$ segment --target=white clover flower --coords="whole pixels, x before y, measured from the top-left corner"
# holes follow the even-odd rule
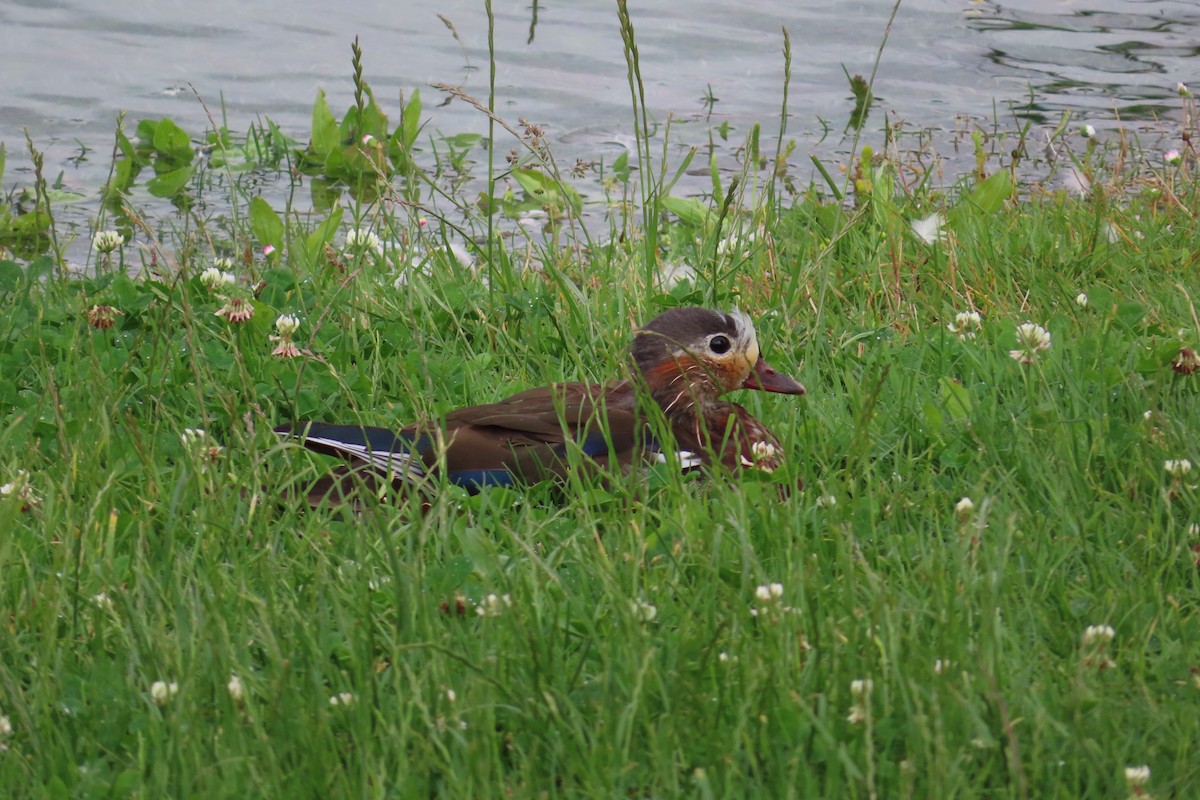
[[[1172,459],[1164,461],[1164,470],[1170,475],[1176,477],[1180,477],[1189,473],[1192,468],[1192,463],[1186,458],[1180,459]]]
[[[721,651],[718,656],[719,662],[723,664],[727,664],[731,662],[731,657],[729,653],[725,651]]]
[[[831,508],[837,505],[837,498],[833,495],[829,494],[817,497],[815,504],[817,508]]]
[[[1164,160],[1167,165],[1175,166],[1181,162],[1182,158],[1180,151],[1176,149],[1170,149],[1164,155]]]
[[[161,707],[167,705],[178,693],[178,684],[175,682],[167,682],[160,680],[151,684],[150,691],[150,697],[155,704]]]
[[[91,599],[94,605],[104,610],[110,610],[115,606],[112,600],[105,592],[101,592],[93,595]]]
[[[1032,364],[1035,360],[1038,352],[1049,349],[1051,345],[1051,337],[1049,332],[1044,328],[1031,322],[1027,322],[1017,326],[1016,333],[1018,348],[1010,351],[1010,357],[1022,364]]]
[[[936,212],[924,218],[911,221],[911,227],[915,235],[927,244],[931,245],[945,238],[944,229],[947,220],[940,212]]]
[[[218,462],[222,456],[224,448],[220,445],[212,441],[203,429],[195,428],[186,428],[180,435],[182,446],[192,454],[206,461]]]
[[[9,716],[4,715],[0,717],[0,737],[6,737],[12,734],[13,729]]]
[[[300,325],[300,320],[296,315],[290,314],[283,314],[278,317],[275,322],[276,331],[282,336],[291,336],[297,331]]]
[[[448,687],[445,691],[445,697],[449,703],[454,703],[456,700],[456,694],[454,690]]]
[[[1149,766],[1145,765],[1129,766],[1125,767],[1124,772],[1126,783],[1131,788],[1144,787],[1149,781],[1151,774]]]
[[[198,428],[185,428],[181,435],[181,441],[185,448],[190,448],[202,445],[207,442],[207,435],[205,430]]]
[[[334,695],[329,698],[329,706],[341,706],[345,707],[353,704],[355,700],[355,696],[349,692],[341,692],[341,693]]]
[[[499,595],[492,593],[486,596],[481,604],[476,607],[476,613],[481,616],[493,617],[502,615],[506,609],[512,606],[510,594]]]
[[[1110,626],[1106,624],[1102,625],[1091,625],[1086,628],[1081,639],[1085,646],[1106,645],[1112,641],[1115,637],[1115,630]]]
[[[236,277],[232,272],[224,271],[220,268],[221,263],[224,262],[232,266],[232,262],[227,259],[217,259],[217,266],[210,267],[201,272],[199,276],[199,280],[201,284],[211,291],[221,287],[232,285],[236,282]]]
[[[122,234],[114,230],[98,231],[94,236],[92,241],[92,245],[95,250],[102,254],[107,254],[112,252],[124,244],[125,238]]]
[[[1087,139],[1093,138],[1096,134],[1096,130],[1093,125],[1088,124],[1082,126],[1079,131],[1082,138]]]
[[[781,599],[784,591],[784,587],[782,583],[776,582],[757,586],[755,590],[755,596],[758,601],[763,604],[774,603]]]
[[[850,689],[853,700],[850,713],[847,717],[847,721],[852,724],[863,723],[869,716],[869,700],[873,687],[873,680],[868,679],[856,679],[851,682]]]
[[[1187,531],[1189,536],[1194,537],[1200,537],[1200,523],[1191,523],[1188,527]]]
[[[1189,88],[1186,84],[1182,82],[1178,82],[1176,86],[1177,94],[1183,97],[1190,97],[1191,93]]]
[[[972,513],[975,509],[975,505],[969,496],[964,496],[955,504],[954,509],[957,514],[961,516],[966,516]]]
[[[240,703],[244,700],[244,686],[241,680],[236,674],[232,674],[226,686],[228,693],[233,700]]]
[[[655,605],[639,600],[631,601],[631,608],[634,618],[641,622],[652,622],[656,617],[657,613],[657,609]]]
[[[224,257],[219,257],[214,259],[213,266],[219,271],[223,271],[227,272],[232,271],[234,267],[234,263],[233,259]]]
[[[372,231],[365,229],[355,229],[350,231],[347,235],[344,248],[346,251],[378,253],[382,251],[382,243],[378,236]]]
[[[1075,301],[1078,306],[1085,308],[1088,306],[1089,299],[1087,294],[1081,292],[1076,296]]]
[[[934,673],[939,676],[950,669],[953,665],[950,661],[942,659],[936,659],[933,668]]]
[[[0,485],[0,499],[12,497],[18,498],[26,505],[36,504],[38,500],[30,480],[30,474],[25,470],[19,469],[14,472],[13,480]]]
[[[983,326],[980,314],[974,311],[956,313],[953,323],[947,323],[947,329],[961,340],[974,339]]]
[[[758,462],[778,457],[778,450],[772,442],[760,440],[753,443],[751,451],[754,462]]]

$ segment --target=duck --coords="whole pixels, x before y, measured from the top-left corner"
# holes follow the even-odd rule
[[[747,389],[797,396],[806,394],[804,386],[764,361],[751,317],[738,310],[724,312],[698,307],[676,307],[663,312],[635,331],[631,347],[631,367],[629,377],[609,383],[562,383],[522,391],[499,401],[452,410],[437,422],[415,423],[399,429],[310,421],[281,424],[274,433],[313,452],[341,458],[349,465],[331,472],[308,491],[310,505],[347,498],[358,485],[400,490],[436,487],[439,476],[472,494],[497,486],[511,487],[567,477],[570,470],[585,465],[595,470],[629,472],[638,464],[672,463],[682,470],[708,469],[774,471],[782,465],[785,451],[778,438],[745,408],[724,398],[731,391]]]

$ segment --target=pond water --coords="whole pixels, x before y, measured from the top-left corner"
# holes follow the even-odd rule
[[[486,131],[486,120],[478,111],[427,86],[433,82],[453,84],[485,101],[488,89],[487,23],[482,0],[317,2],[236,2],[232,0],[134,0],[98,3],[81,0],[2,0],[0,6],[0,138],[9,148],[4,190],[32,181],[24,131],[46,155],[47,175],[93,198],[108,176],[117,112],[125,109],[130,133],[139,119],[169,116],[195,136],[210,126],[207,113],[241,133],[254,121],[269,117],[291,136],[307,142],[312,102],[322,87],[339,117],[353,100],[349,46],[357,35],[365,52],[365,76],[394,122],[400,95],[421,87],[429,130],[449,134]],[[1175,0],[908,0],[899,6],[874,85],[878,104],[866,126],[867,141],[878,141],[885,114],[914,128],[950,131],[965,123],[1055,126],[1065,110],[1100,129],[1114,123],[1163,123],[1168,132],[1181,116],[1176,84],[1199,78],[1200,4]],[[729,124],[731,149],[757,121],[770,133],[778,130],[783,78],[783,27],[790,32],[793,64],[787,135],[799,141],[794,160],[801,171],[810,170],[807,153],[836,146],[853,105],[844,71],[869,75],[893,6],[880,0],[720,0],[631,0],[630,5],[651,114],[661,121],[674,114],[680,140],[706,141],[710,125]],[[613,157],[632,137],[631,100],[616,9],[612,0],[495,1],[498,113],[515,123],[519,116],[543,126],[560,161]]]

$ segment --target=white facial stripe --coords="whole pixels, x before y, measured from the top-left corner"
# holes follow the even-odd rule
[[[727,314],[734,321],[737,340],[742,352],[746,353],[748,360],[752,363],[756,362],[760,353],[757,341],[756,332],[752,321],[748,315],[738,310],[732,310]]]

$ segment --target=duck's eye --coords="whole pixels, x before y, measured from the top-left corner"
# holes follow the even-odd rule
[[[723,335],[716,335],[710,340],[709,345],[711,351],[719,355],[724,354],[730,350],[731,344],[729,339]]]

